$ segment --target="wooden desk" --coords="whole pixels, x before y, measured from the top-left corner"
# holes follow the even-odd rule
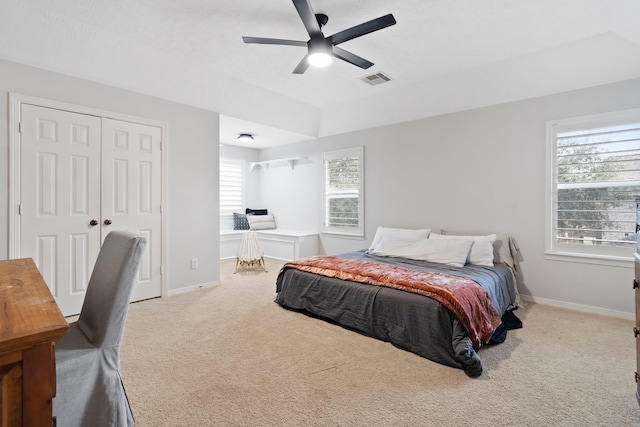
[[[32,259],[0,260],[0,426],[52,426],[52,400],[56,393],[55,342],[69,332],[69,327],[45,282]]]

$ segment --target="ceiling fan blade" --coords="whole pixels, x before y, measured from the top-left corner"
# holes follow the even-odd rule
[[[256,37],[251,37],[243,36],[242,38],[245,43],[263,44],[280,45],[286,45],[307,47],[307,42],[301,41],[290,40],[282,39],[264,38]]]
[[[333,56],[364,69],[368,69],[375,64],[359,56],[345,50],[334,45],[333,50]]]
[[[308,54],[303,57],[303,58],[294,70],[293,73],[296,74],[302,74],[306,71],[309,66],[308,60]]]
[[[329,37],[328,38],[334,46],[347,41],[364,35],[396,24],[396,21],[392,14],[389,14],[384,16],[374,19],[339,32]]]
[[[309,0],[293,0],[293,3],[296,8],[301,19],[311,39],[318,38],[325,38],[321,31],[321,29],[315,14]]]

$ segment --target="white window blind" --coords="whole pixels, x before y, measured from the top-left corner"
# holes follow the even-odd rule
[[[356,236],[363,236],[363,147],[323,153],[324,187],[324,196],[323,205],[324,211],[323,232]]]
[[[635,243],[635,195],[640,194],[640,109],[552,123],[550,127],[552,159],[552,190],[550,230],[548,234],[551,238],[546,250],[596,256],[631,257]]]
[[[245,165],[244,161],[235,159],[221,158],[220,163],[219,181],[220,185],[219,195],[220,201],[220,215],[232,215],[233,212],[242,212],[243,200],[244,175]]]

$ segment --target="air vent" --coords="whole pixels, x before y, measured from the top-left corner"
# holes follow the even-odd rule
[[[361,78],[361,80],[370,85],[373,86],[381,84],[388,82],[392,80],[389,76],[381,72],[374,74]]]

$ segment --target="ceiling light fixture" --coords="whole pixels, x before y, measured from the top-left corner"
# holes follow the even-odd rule
[[[329,65],[332,61],[332,55],[333,51],[331,42],[326,39],[313,39],[308,42],[309,50],[309,54],[307,58],[307,62],[311,65],[317,67],[323,67]]]
[[[324,67],[329,65],[332,61],[331,55],[321,52],[310,54],[307,60],[310,65],[317,67]]]
[[[237,138],[237,141],[240,142],[250,142],[254,141],[254,138],[252,134],[245,133],[241,133]]]

